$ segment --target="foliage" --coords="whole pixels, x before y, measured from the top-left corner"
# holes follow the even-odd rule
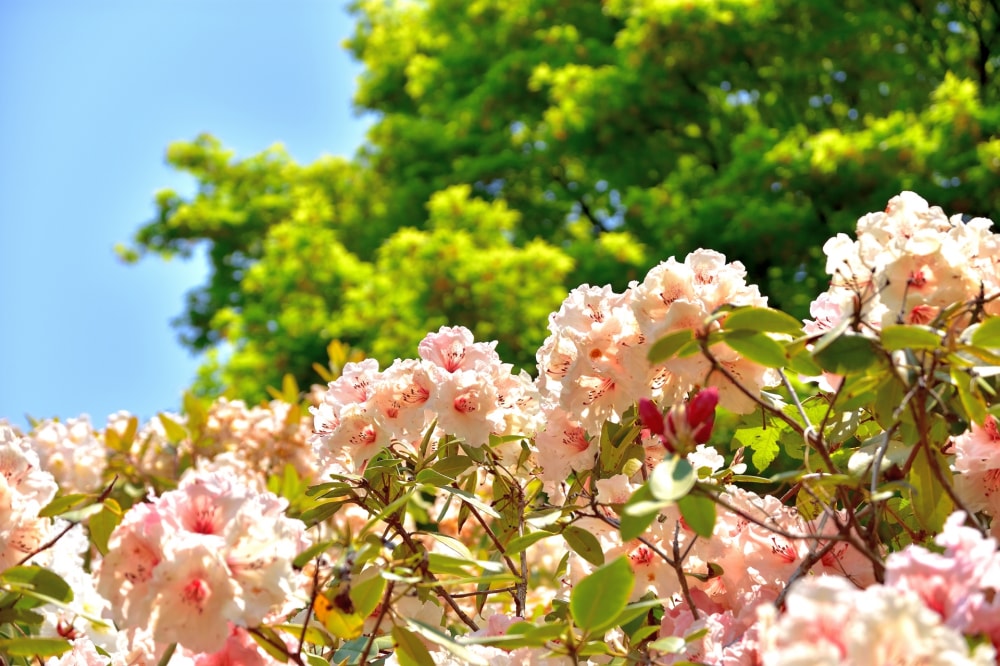
[[[157,196],[158,215],[140,229],[126,255],[187,253],[206,243],[212,272],[209,283],[192,292],[180,324],[184,342],[198,351],[225,344],[220,380],[238,397],[257,400],[288,371],[303,385],[317,380],[311,369],[331,339],[340,338],[387,363],[410,352],[416,332],[446,323],[467,325],[479,336],[498,339],[507,359],[530,370],[541,336],[536,313],[510,307],[513,284],[539,312],[554,308],[552,293],[583,283],[625,286],[663,258],[707,246],[741,260],[773,304],[801,318],[824,278],[820,246],[829,236],[851,229],[857,209],[875,210],[895,192],[915,188],[955,213],[989,212],[998,206],[1000,95],[995,77],[1000,14],[993,2],[732,0],[708,1],[613,0],[585,3],[542,0],[420,1],[360,0],[353,5],[358,27],[346,46],[366,66],[354,101],[377,119],[354,161],[326,158],[302,167],[276,148],[239,161],[210,136],[170,146],[168,163],[195,176],[199,191],[189,199],[168,191]],[[551,270],[537,270],[541,257],[553,261]],[[444,201],[457,208],[441,216]]]

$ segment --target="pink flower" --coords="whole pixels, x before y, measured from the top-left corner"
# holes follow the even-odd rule
[[[547,411],[544,429],[535,436],[536,461],[542,469],[540,476],[549,485],[565,482],[572,472],[592,469],[595,461],[595,455],[597,450],[598,438],[589,436],[582,426],[572,418],[570,414],[555,406],[551,411]]]
[[[450,374],[461,370],[471,370],[480,362],[490,365],[499,362],[499,358],[494,349],[497,343],[476,343],[471,332],[466,327],[458,326],[454,327],[441,327],[437,333],[428,333],[418,346],[418,352],[421,358],[428,361]]]
[[[441,377],[437,393],[429,406],[438,415],[438,427],[444,432],[461,439],[471,446],[478,447],[488,445],[490,433],[498,433],[502,431],[504,423],[498,407],[496,385],[488,374],[477,370],[457,370]]]
[[[230,634],[221,650],[211,653],[198,654],[193,657],[194,666],[276,666],[281,663],[270,656],[261,649],[246,630],[240,627],[232,626]]]
[[[197,538],[182,538],[167,551],[167,556],[155,570],[151,585],[152,592],[150,622],[154,637],[159,643],[178,643],[196,652],[214,652],[222,649],[229,634],[229,622],[238,620],[241,614],[241,605],[237,595],[238,590],[219,551]]]

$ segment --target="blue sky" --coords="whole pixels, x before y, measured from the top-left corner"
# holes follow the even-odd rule
[[[24,426],[26,413],[36,418],[89,414],[98,426],[115,410],[126,409],[145,418],[178,406],[183,389],[191,382],[199,361],[182,348],[169,321],[183,310],[183,293],[205,279],[206,262],[149,258],[131,267],[117,261],[113,245],[128,240],[140,225],[152,217],[154,191],[168,187],[190,193],[193,182],[164,165],[166,145],[209,131],[240,156],[248,156],[280,141],[295,159],[308,163],[322,154],[351,155],[361,143],[370,118],[357,116],[350,105],[355,79],[361,69],[339,45],[352,31],[351,19],[334,0],[1,0],[0,11],[0,417]]]

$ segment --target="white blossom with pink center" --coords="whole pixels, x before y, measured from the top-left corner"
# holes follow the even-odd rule
[[[239,587],[231,575],[223,555],[214,543],[206,543],[204,539],[189,533],[175,536],[164,547],[165,560],[155,568],[150,582],[151,610],[148,623],[158,643],[178,643],[196,652],[215,652],[222,648],[229,634],[229,622],[239,620],[243,613]],[[131,618],[116,618],[120,625],[129,624]]]
[[[539,370],[538,387],[545,415],[557,406],[578,416],[579,423],[591,434],[598,434],[605,420],[617,421],[634,400],[646,392],[649,370],[642,337],[629,304],[630,294],[616,294],[607,286],[599,288],[584,285],[571,291],[557,312],[550,315],[549,328],[551,334],[537,353]]]
[[[539,475],[549,489],[564,482],[572,472],[593,469],[598,442],[598,438],[589,436],[586,430],[563,409],[556,407],[550,412],[545,427],[535,436],[535,461],[541,469]]]
[[[686,329],[704,335],[707,318],[723,305],[765,307],[768,299],[761,296],[757,286],[746,284],[746,270],[740,262],[727,263],[724,255],[710,250],[697,250],[686,257],[682,264],[671,258],[650,270],[644,280],[631,286],[631,305],[643,337],[651,343],[672,332]],[[710,362],[701,353],[684,358],[672,359],[649,373],[650,382],[658,377],[658,391],[650,396],[664,407],[677,402],[695,386],[717,386],[720,390],[720,404],[727,409],[740,413],[752,411],[756,404],[722,375],[713,371]],[[759,393],[762,387],[776,385],[780,380],[775,371],[747,361],[723,344],[716,344],[709,350],[733,376],[753,393]]]
[[[964,526],[965,516],[964,512],[956,512],[948,518],[941,533],[935,537],[935,542],[944,549],[944,553],[936,553],[919,546],[912,545],[901,551],[889,555],[886,561],[885,586],[914,593],[926,607],[938,614],[945,625],[970,636],[982,633],[989,637],[994,646],[1000,646],[1000,600],[995,593],[1000,587],[1000,556],[997,552],[997,542],[992,538],[985,538],[975,529]]]
[[[958,473],[954,478],[955,488],[967,508],[972,511],[982,511],[992,517],[991,532],[994,537],[1000,538],[1000,479],[1000,430],[997,419],[993,415],[988,415],[983,425],[973,424],[969,430],[953,439],[953,449],[955,453],[954,468]]]
[[[497,386],[487,368],[481,365],[474,369],[457,369],[451,372],[439,373],[437,390],[429,404],[431,410],[436,414],[440,431],[460,439],[470,446],[479,447],[489,444],[489,434],[502,434],[505,422],[498,406]]]
[[[17,564],[41,546],[48,535],[51,527],[50,519],[38,518],[39,511],[51,501],[57,490],[56,482],[51,474],[41,469],[39,458],[28,442],[17,436],[11,428],[0,425],[0,571]]]
[[[270,493],[254,493],[231,475],[193,473],[183,478],[177,490],[130,509],[109,539],[109,549],[98,572],[98,591],[111,602],[111,616],[121,629],[149,626],[156,643],[176,642],[195,652],[215,652],[221,649],[230,633],[230,624],[253,628],[294,593],[292,561],[306,545],[302,523],[283,516],[286,502]]]
[[[998,293],[997,252],[1000,242],[989,230],[991,222],[980,217],[963,223],[961,216],[946,217],[943,211],[912,192],[903,192],[890,200],[884,212],[871,213],[858,220],[855,240],[841,233],[824,245],[831,282],[828,299],[839,304],[844,317],[857,317],[874,330],[893,323],[925,324],[931,322],[945,307],[977,297],[981,289],[987,298]],[[993,312],[999,307],[991,302],[986,310]]]
[[[475,369],[480,362],[488,366],[501,363],[495,349],[497,342],[475,342],[472,333],[466,327],[456,326],[454,327],[441,327],[437,333],[430,333],[418,344],[418,353],[420,357],[447,373]]]
[[[833,575],[799,579],[786,596],[786,609],[779,616],[772,605],[759,606],[759,662],[771,666],[882,666],[889,664],[900,666],[985,666],[994,664],[995,653],[991,645],[980,645],[971,651],[962,634],[943,624],[937,614],[923,605],[918,597],[909,592],[876,584],[861,590],[845,579]]]
[[[30,437],[30,443],[39,455],[43,469],[52,473],[62,490],[66,492],[91,492],[101,489],[102,477],[107,464],[107,450],[92,427],[89,417],[83,416],[62,421],[47,420],[37,425]]]
[[[435,390],[435,380],[432,376],[428,363],[412,359],[402,360],[397,359],[390,367],[385,370],[380,379],[375,385],[371,400],[382,416],[382,420],[393,439],[411,443],[420,441],[430,420],[429,415],[428,402]]]

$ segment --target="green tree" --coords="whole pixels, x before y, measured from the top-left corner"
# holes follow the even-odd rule
[[[560,294],[579,283],[625,285],[660,260],[707,246],[741,261],[774,304],[803,316],[824,281],[821,244],[835,233],[853,229],[857,210],[876,210],[902,189],[914,189],[945,210],[991,215],[1000,200],[1000,92],[995,74],[1000,60],[1000,13],[995,2],[900,0],[607,0],[601,3],[558,0],[361,0],[353,6],[358,25],[347,46],[365,66],[356,95],[357,105],[378,115],[367,142],[352,161],[327,159],[299,167],[277,148],[239,161],[208,136],[171,147],[167,159],[199,180],[199,193],[187,200],[169,192],[159,195],[159,214],[137,233],[132,254],[183,252],[207,241],[213,273],[208,284],[192,293],[181,323],[185,343],[203,351],[228,340],[233,350],[220,372],[243,397],[256,398],[285,371],[307,384],[328,340],[340,338],[386,361],[411,354],[415,340],[441,324],[466,324],[482,337],[497,338],[506,357],[531,369],[533,351],[544,337],[544,313],[557,306]]]

